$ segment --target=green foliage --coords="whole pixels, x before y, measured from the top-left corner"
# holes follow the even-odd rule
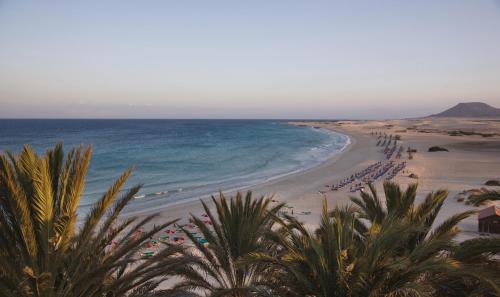
[[[121,191],[132,170],[127,170],[103,195],[82,220],[78,220],[77,210],[83,190],[91,154],[91,148],[75,148],[64,157],[61,144],[40,157],[27,145],[18,156],[7,153],[0,158],[0,297],[51,297],[124,296],[128,297],[179,296],[229,296],[233,297],[260,296],[356,297],[367,296],[475,296],[479,297],[500,296],[500,238],[478,238],[457,243],[454,239],[459,232],[457,224],[474,213],[470,211],[455,214],[437,224],[436,220],[448,196],[447,191],[439,190],[421,198],[417,198],[417,184],[411,184],[404,190],[394,183],[385,183],[382,198],[371,184],[369,190],[351,198],[352,206],[329,209],[325,200],[319,225],[316,229],[304,224],[295,217],[280,213],[283,204],[271,205],[272,199],[263,197],[254,200],[251,192],[228,199],[221,193],[219,198],[212,197],[212,207],[202,202],[208,219],[191,216],[192,223],[198,227],[206,242],[200,241],[190,232],[185,232],[193,245],[187,248],[168,245],[153,257],[143,258],[137,255],[141,246],[152,236],[173,222],[154,227],[138,236],[132,236],[155,217],[150,216],[140,220],[119,218],[120,213],[138,191],[140,186]],[[498,199],[499,192],[483,190],[476,202]],[[160,289],[159,285],[172,275],[180,280],[170,289]],[[110,242],[118,242],[113,249]]]
[[[489,180],[485,182],[485,185],[488,186],[500,186],[500,180]]]
[[[448,152],[449,150],[445,148],[437,146],[431,146],[433,147],[429,147],[428,152],[439,152],[441,151]]]
[[[474,206],[478,206],[486,204],[487,202],[500,200],[500,191],[496,190],[489,190],[484,188],[479,191],[479,193],[475,193],[469,196],[468,198],[468,202],[472,203]]]
[[[91,156],[91,148],[74,148],[64,158],[63,145],[59,144],[42,156],[38,156],[29,146],[25,146],[18,156],[8,153],[0,156],[0,242],[0,296],[59,296],[132,296],[134,291],[152,281],[159,283],[186,259],[174,257],[175,253],[180,252],[178,248],[168,247],[150,259],[141,259],[137,255],[139,248],[153,235],[172,222],[155,227],[134,239],[130,236],[152,220],[153,216],[148,217],[139,222],[134,219],[118,220],[118,216],[125,206],[139,190],[139,186],[133,187],[120,194],[122,188],[131,172],[129,168],[118,179],[94,205],[85,218],[79,224],[77,210],[83,191]],[[115,248],[109,247],[112,241],[118,242]]]
[[[478,296],[494,296],[499,292],[497,286],[499,269],[498,260],[494,258],[498,253],[497,241],[488,240],[482,248],[479,243],[467,241],[457,245],[453,240],[458,231],[457,224],[475,212],[465,212],[457,214],[436,225],[435,220],[447,196],[446,190],[428,194],[421,203],[416,203],[417,185],[411,185],[404,191],[394,183],[384,183],[385,200],[380,198],[371,184],[370,191],[352,199],[356,207],[336,208],[329,211],[325,203],[319,228],[312,232],[292,216],[277,220],[282,227],[275,232],[274,240],[277,250],[270,252],[253,253],[245,258],[245,263],[256,262],[268,265],[268,269],[263,271],[268,281],[266,290],[259,290],[261,296],[454,296],[467,291]],[[480,270],[480,265],[487,265],[487,269]]]
[[[258,199],[252,199],[252,193],[248,191],[244,198],[241,193],[237,193],[235,197],[228,199],[221,193],[218,199],[212,197],[212,201],[215,208],[215,214],[208,205],[202,202],[205,211],[212,225],[208,227],[204,220],[192,215],[192,221],[199,229],[208,243],[202,244],[190,232],[184,232],[195,245],[194,249],[185,251],[185,256],[194,259],[191,263],[183,268],[179,275],[183,280],[175,286],[175,290],[194,293],[201,292],[210,296],[249,296],[254,289],[262,279],[261,268],[257,263],[249,263],[239,266],[238,261],[251,253],[264,252],[272,249],[265,237],[271,232],[275,216],[281,208],[282,204],[270,207],[271,199],[262,197]]]

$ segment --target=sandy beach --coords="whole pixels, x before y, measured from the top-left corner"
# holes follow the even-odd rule
[[[352,142],[341,152],[317,167],[270,181],[251,188],[255,195],[272,195],[276,201],[285,202],[299,219],[312,227],[317,224],[322,207],[323,197],[327,198],[329,207],[350,203],[349,197],[358,195],[350,192],[348,187],[337,191],[331,191],[325,186],[336,183],[376,162],[386,160],[382,147],[376,147],[377,138],[370,133],[376,131],[401,136],[401,146],[417,149],[412,160],[408,160],[408,154],[404,152],[399,162],[406,161],[408,166],[393,179],[403,186],[417,182],[419,186],[418,199],[423,199],[429,192],[441,189],[448,189],[449,195],[437,223],[456,213],[470,209],[482,209],[466,205],[456,199],[461,191],[483,187],[485,180],[500,178],[500,137],[497,133],[500,129],[500,122],[496,120],[459,119],[450,118],[444,119],[393,120],[383,121],[296,122],[289,123],[295,125],[309,125],[333,130],[348,135]],[[167,206],[152,212],[129,214],[143,216],[157,212],[158,217],[153,224],[176,218],[186,221],[190,214],[201,215],[203,211],[200,201],[189,201]],[[460,239],[477,236],[477,218],[473,216],[461,223],[462,232]],[[496,134],[485,137],[478,135],[450,136],[449,132],[454,130],[471,131]],[[450,152],[427,152],[428,147],[437,145],[447,148]],[[377,190],[382,192],[382,178],[375,182]],[[418,179],[407,177],[410,173],[417,175]]]
[[[360,3],[341,1],[120,1],[120,5],[107,1],[0,1],[0,197],[0,297],[210,297],[388,297],[401,296],[456,297],[500,297],[500,13],[500,1],[368,1]]]
[[[401,134],[402,144],[405,148],[410,147],[417,150],[412,160],[407,160],[406,174],[398,174],[394,180],[404,186],[415,182],[419,183],[418,199],[422,200],[429,192],[441,189],[449,190],[449,196],[436,222],[437,223],[456,213],[471,209],[479,210],[485,207],[473,207],[457,201],[460,191],[481,188],[487,180],[500,178],[500,138],[498,134],[500,127],[498,120],[447,118],[427,118],[429,119],[377,121],[343,122],[318,125],[341,131],[361,137],[369,135],[370,131],[382,131],[388,134]],[[464,232],[459,236],[459,240],[477,236],[477,219],[475,215],[461,222],[459,226]],[[485,134],[496,134],[486,137],[479,135],[450,136],[450,131],[472,131]],[[337,203],[346,201],[346,192],[333,194],[333,202]],[[428,147],[437,146],[447,148],[450,152],[428,152]],[[375,182],[378,191],[382,192],[382,182]],[[412,173],[416,175],[418,179],[407,177]],[[407,159],[407,154],[403,154],[403,158]]]

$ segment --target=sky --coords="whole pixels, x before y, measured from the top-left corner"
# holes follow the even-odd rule
[[[0,0],[0,118],[316,118],[333,119],[394,118],[422,116],[439,112],[460,102],[479,101],[500,107],[500,0],[386,1],[189,1],[20,1]]]

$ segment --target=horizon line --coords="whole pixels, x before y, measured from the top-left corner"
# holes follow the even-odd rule
[[[93,117],[71,118],[59,117],[50,117],[46,118],[42,117],[0,117],[0,120],[226,120],[230,121],[241,120],[270,121],[268,120],[281,121],[369,121],[404,120],[419,119],[423,118],[432,117],[433,115],[428,116],[418,116],[395,118],[388,117],[386,118],[193,118],[175,117],[171,118],[141,117],[115,117],[117,118],[111,117],[107,118]]]

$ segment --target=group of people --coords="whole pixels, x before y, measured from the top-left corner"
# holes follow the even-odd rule
[[[337,184],[330,187],[334,191],[342,189],[346,186],[350,185],[350,192],[355,192],[364,188],[362,183],[367,183],[372,182],[384,175],[390,168],[394,166],[394,161],[390,161],[383,165],[382,161],[377,162],[358,172],[357,172],[349,177],[344,179]],[[362,180],[358,183],[353,183],[357,180]]]
[[[365,169],[359,172],[355,173],[355,177],[358,179],[361,179],[367,175],[377,170],[382,164],[382,162],[380,161],[369,166]]]
[[[390,160],[392,156],[396,150],[397,146],[395,145],[394,145],[391,147],[387,146],[384,150],[384,152],[383,152],[386,157],[387,160]]]
[[[373,173],[369,175],[364,177],[362,180],[364,183],[368,183],[376,181],[378,179],[386,174],[394,165],[394,161],[389,161],[389,162],[384,164],[384,165],[378,167]]]
[[[399,147],[399,149],[396,155],[396,159],[400,159],[402,156],[403,151],[404,149],[402,145]]]
[[[401,171],[406,167],[406,161],[403,161],[393,168],[391,172],[386,176],[386,180],[391,180]]]
[[[331,188],[334,191],[339,190],[343,188],[348,185],[349,185],[357,179],[355,178],[353,174],[351,177],[347,178],[346,178],[341,181],[336,185],[332,185]]]
[[[356,183],[352,185],[351,184],[350,191],[352,193],[363,190],[364,188],[364,187],[363,183],[359,182],[360,183]]]
[[[208,244],[208,242],[198,230],[196,225],[192,223],[188,223],[183,225],[176,224],[174,223],[171,227],[163,231],[160,235],[158,239],[152,237],[145,243],[140,251],[140,256],[145,257],[152,257],[161,249],[160,242],[171,244],[176,244],[180,245],[184,244],[190,238],[184,233],[189,232],[196,241],[201,244]],[[139,239],[144,233],[143,227],[132,234],[132,238]],[[206,214],[202,214],[202,220],[205,225],[212,225],[212,223]],[[116,242],[112,242],[112,247],[117,244]]]
[[[377,136],[378,141],[377,146],[379,146],[383,139],[383,145],[387,144],[383,151],[385,158],[389,161],[384,164],[381,160],[356,173],[342,180],[336,184],[329,186],[333,191],[339,190],[347,186],[350,186],[350,192],[355,192],[363,190],[365,184],[373,182],[386,175],[385,180],[392,180],[396,175],[406,167],[406,161],[396,164],[392,159],[394,155],[397,160],[401,158],[404,149],[402,145],[398,145],[399,136],[388,135],[385,133],[372,131],[371,136]]]
[[[384,150],[384,154],[386,155],[386,159],[389,160],[390,160],[394,153],[396,152],[397,146],[395,143],[394,146],[391,147],[387,146]],[[395,157],[396,159],[400,159],[402,156],[403,151],[404,149],[402,145],[400,145]]]

